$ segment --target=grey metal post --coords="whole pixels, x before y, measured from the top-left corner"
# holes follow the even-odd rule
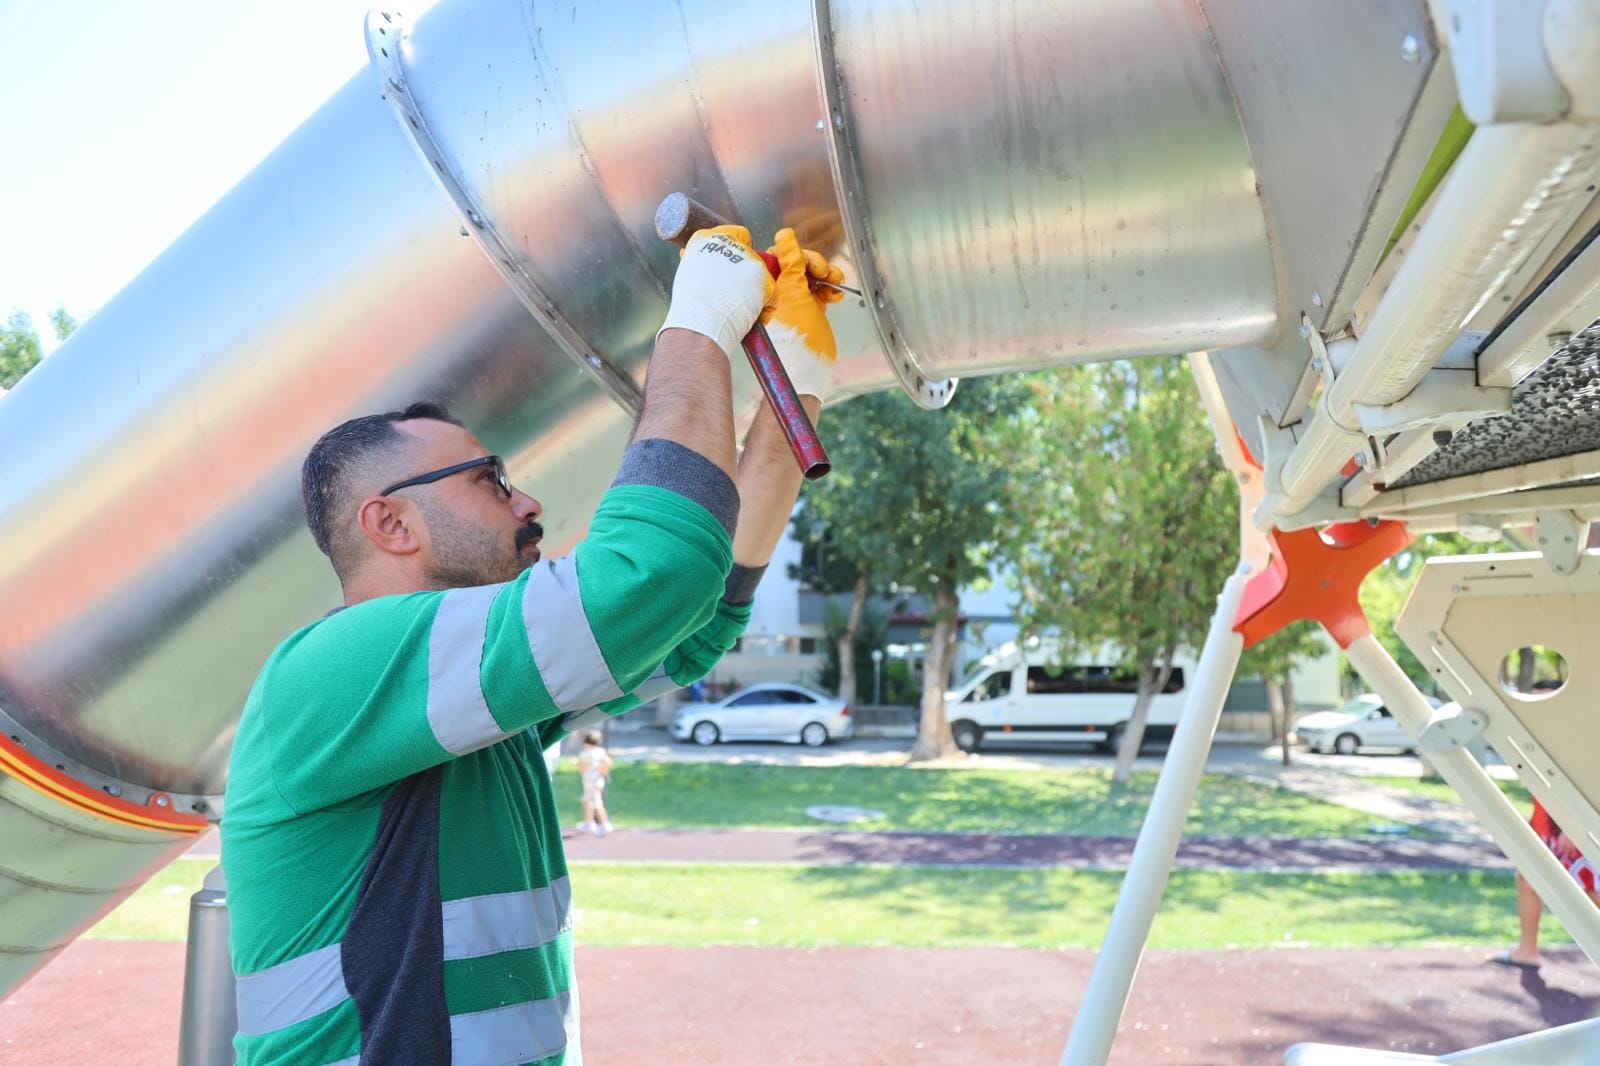
[[[220,863],[206,875],[202,888],[191,897],[189,919],[178,1060],[179,1066],[231,1066],[235,1061],[233,1039],[237,1030],[235,987],[228,946],[229,930],[225,876]]]

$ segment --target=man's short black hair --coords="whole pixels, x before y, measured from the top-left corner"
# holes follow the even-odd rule
[[[418,419],[434,420],[460,425],[440,404],[419,401],[401,410],[359,417],[345,422],[325,433],[312,447],[302,466],[302,494],[307,523],[319,550],[328,555],[341,579],[345,578],[349,560],[336,537],[341,513],[357,499],[377,490],[374,476],[386,452],[392,454],[405,439],[395,427],[398,423]]]

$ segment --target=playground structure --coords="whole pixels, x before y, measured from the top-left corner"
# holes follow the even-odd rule
[[[1581,845],[1600,855],[1600,766],[1589,649],[1600,613],[1600,564],[1583,550],[1600,507],[1600,337],[1585,330],[1600,317],[1600,0],[1031,0],[930,11],[907,0],[640,4],[623,18],[599,3],[537,8],[523,0],[443,0],[414,21],[378,10],[365,27],[372,63],[0,404],[0,452],[23,457],[0,488],[0,602],[23,606],[0,616],[0,993],[18,985],[217,818],[232,730],[254,671],[281,636],[338,603],[338,588],[300,521],[297,466],[317,433],[349,416],[434,397],[458,413],[548,505],[547,547],[571,547],[623,448],[677,256],[652,231],[657,202],[681,189],[764,234],[783,223],[838,260],[864,296],[835,306],[842,395],[899,387],[929,409],[948,403],[961,376],[1186,351],[1241,501],[1240,568],[1228,581],[1063,1062],[1083,1066],[1106,1061],[1241,648],[1297,617],[1320,621],[1583,947],[1600,961],[1600,916],[1466,750],[1484,736]],[[1457,529],[1487,537],[1531,525],[1542,551],[1429,562],[1398,629],[1460,708],[1436,713],[1368,631],[1353,590],[1414,533]],[[1441,1062],[1592,1061],[1600,1028],[1583,1022]],[[1506,685],[1500,660],[1530,643],[1561,650],[1572,670],[1560,691],[1529,696]],[[1288,1053],[1298,1063],[1418,1061],[1307,1044]],[[735,380],[747,417],[759,399],[752,376]]]

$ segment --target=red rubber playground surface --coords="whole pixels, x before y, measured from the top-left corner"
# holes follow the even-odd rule
[[[578,948],[586,1063],[590,1066],[662,1066],[666,1064],[1040,1064],[1056,1064],[1092,961],[1092,952],[972,949]],[[1152,952],[1144,960],[1111,1062],[1119,1064],[1277,1064],[1288,1044],[1307,1039],[1436,1054],[1593,1016],[1600,1011],[1600,974],[1574,949],[1558,949],[1539,973],[1486,964],[1482,950],[1418,949],[1180,951]],[[180,943],[81,941],[0,1005],[0,1061],[10,1066],[104,1063],[126,1066],[170,1066],[175,1061],[184,948]]]

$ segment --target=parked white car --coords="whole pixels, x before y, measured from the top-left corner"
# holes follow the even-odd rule
[[[717,702],[688,704],[678,710],[669,731],[673,738],[708,746],[721,741],[744,740],[775,740],[820,747],[832,740],[844,739],[853,735],[853,722],[846,703],[797,685],[764,684],[745,688]]]
[[[1364,694],[1333,710],[1313,713],[1299,720],[1293,730],[1297,742],[1315,752],[1334,752],[1348,756],[1373,748],[1397,749],[1413,753],[1416,744],[1375,694]],[[1430,698],[1429,702],[1435,707],[1439,706],[1439,700]]]

